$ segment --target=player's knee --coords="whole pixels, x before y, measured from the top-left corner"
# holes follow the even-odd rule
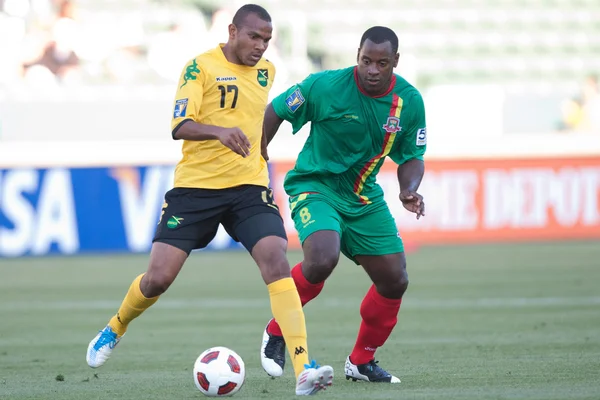
[[[170,286],[174,280],[174,277],[169,274],[165,272],[157,271],[153,271],[145,274],[140,284],[140,289],[143,295],[148,298],[155,297],[163,294]]]
[[[384,281],[376,285],[378,291],[383,297],[395,299],[403,297],[404,294],[407,290],[409,283],[408,276],[405,269],[402,269],[401,273],[395,274]]]
[[[394,292],[401,297],[402,297],[407,290],[408,289],[409,281],[408,277],[406,273],[405,273],[401,275],[401,276],[397,281],[394,288]]]
[[[286,242],[282,239],[273,237],[272,240],[266,238],[260,241],[253,249],[252,254],[261,272],[262,277],[266,284],[269,284],[284,278],[290,277],[290,266],[286,256]]]
[[[266,284],[272,283],[281,279],[288,278],[291,276],[289,263],[285,257],[275,256],[268,260],[264,265],[260,266],[261,274],[263,279]]]
[[[325,281],[330,275],[339,262],[339,253],[332,251],[323,251],[315,254],[311,254],[309,257],[305,257],[302,267],[303,273],[308,281],[312,283],[319,283]]]

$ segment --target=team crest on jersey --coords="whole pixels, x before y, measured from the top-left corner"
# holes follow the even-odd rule
[[[299,88],[298,87],[295,91],[286,98],[285,102],[289,110],[293,113],[305,102],[305,100]]]
[[[268,69],[258,69],[257,76],[257,80],[259,84],[263,87],[266,87],[268,83]]]
[[[402,129],[399,124],[400,122],[399,118],[391,116],[387,118],[387,122],[382,127],[387,133],[394,134],[398,132]]]

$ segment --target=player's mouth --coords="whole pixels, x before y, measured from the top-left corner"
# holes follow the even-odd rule
[[[251,54],[250,57],[250,59],[256,62],[257,62],[261,59],[262,55],[263,54]]]
[[[367,78],[366,81],[369,85],[375,86],[379,84],[381,80],[372,78]]]

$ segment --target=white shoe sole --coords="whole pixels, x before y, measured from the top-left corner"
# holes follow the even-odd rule
[[[334,369],[330,366],[323,366],[313,371],[315,372],[307,380],[307,382],[310,382],[310,387],[299,389],[297,386],[296,391],[296,395],[313,395],[317,393],[322,390],[326,390],[326,388],[332,385],[334,376]],[[305,381],[302,385],[308,386]]]

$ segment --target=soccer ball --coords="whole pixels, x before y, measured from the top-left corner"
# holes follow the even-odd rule
[[[196,387],[205,395],[209,397],[215,397],[230,396],[238,392],[244,383],[245,377],[245,366],[243,360],[237,353],[230,349],[225,347],[214,347],[206,350],[199,356],[195,362],[193,370],[193,376]]]

